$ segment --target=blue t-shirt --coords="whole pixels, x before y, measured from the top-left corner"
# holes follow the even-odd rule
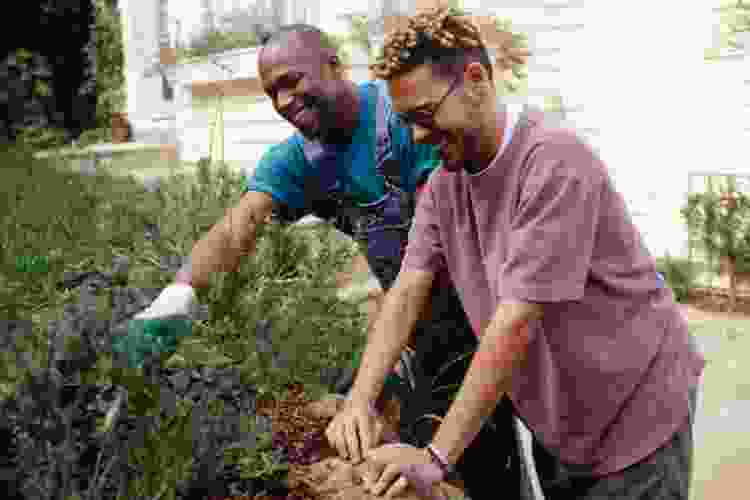
[[[402,125],[391,112],[391,101],[383,82],[370,81],[359,85],[361,104],[358,124],[350,144],[337,149],[335,162],[336,180],[341,190],[350,196],[361,206],[381,200],[386,193],[384,179],[377,174],[375,163],[376,107],[377,91],[383,92],[392,147],[393,158],[399,163],[404,191],[414,192],[418,182],[423,182],[440,163],[437,149],[431,145],[413,143],[411,129]],[[305,180],[310,176],[317,175],[315,166],[307,161],[303,149],[306,140],[298,131],[285,141],[272,147],[262,156],[253,173],[247,180],[246,191],[257,191],[270,194],[276,202],[303,212],[308,211],[304,190]]]

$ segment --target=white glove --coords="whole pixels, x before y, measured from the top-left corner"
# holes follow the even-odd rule
[[[166,287],[148,308],[134,316],[134,319],[144,319],[165,318],[173,316],[192,316],[197,309],[197,297],[192,286],[182,283],[175,283]]]

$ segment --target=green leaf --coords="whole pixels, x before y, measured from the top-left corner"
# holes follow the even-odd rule
[[[191,365],[195,364],[209,366],[221,366],[235,363],[235,361],[217,352],[216,348],[208,346],[205,341],[200,341],[189,343],[183,343],[178,350],[179,356]]]

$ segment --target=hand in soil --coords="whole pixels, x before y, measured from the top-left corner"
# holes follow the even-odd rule
[[[351,459],[355,464],[361,462],[364,458],[365,453],[380,442],[383,436],[384,424],[372,404],[350,400],[345,404],[343,409],[336,415],[326,430],[326,436],[332,447],[336,449],[339,455],[347,460]]]
[[[382,446],[367,453],[369,465],[364,479],[366,488],[376,496],[380,496],[385,493],[387,498],[393,498],[398,497],[406,491],[410,485],[414,487],[418,494],[425,499],[432,496],[433,487],[444,478],[443,472],[432,460],[427,450],[402,443],[396,443]]]

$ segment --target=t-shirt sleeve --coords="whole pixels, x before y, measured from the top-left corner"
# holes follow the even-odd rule
[[[606,178],[603,168],[590,150],[577,140],[563,139],[540,145],[529,155],[527,175],[522,179],[518,206],[511,223],[508,252],[501,268],[499,293],[501,299],[542,302],[576,301],[582,298],[590,269],[601,208],[602,193],[605,188]]]
[[[266,151],[257,164],[252,174],[247,179],[245,191],[257,191],[267,193],[273,197],[275,202],[284,207],[292,209],[298,212],[307,210],[304,188],[304,180],[308,164],[301,149],[292,136],[285,141],[273,146]]]
[[[424,270],[438,273],[447,269],[438,223],[438,208],[435,204],[432,186],[432,182],[428,182],[421,190],[414,219],[408,237],[408,242],[402,266],[403,269],[409,269]]]

